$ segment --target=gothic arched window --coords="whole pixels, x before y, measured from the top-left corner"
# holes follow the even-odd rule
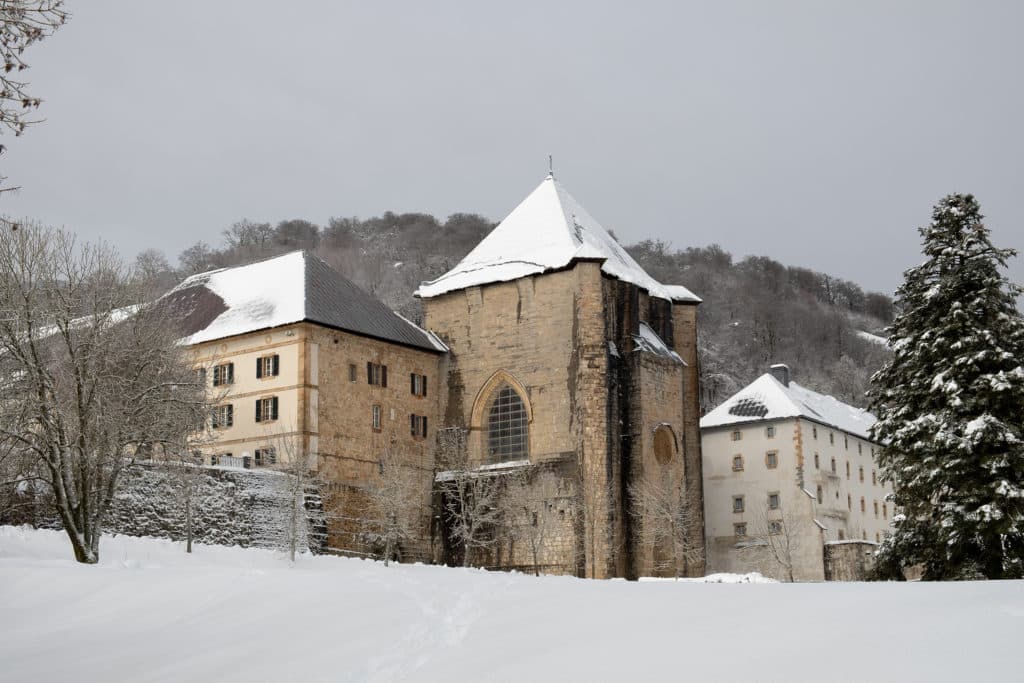
[[[508,384],[503,384],[495,393],[488,410],[487,427],[487,450],[489,462],[494,463],[527,459],[529,455],[528,432],[528,417],[526,407],[520,395]]]

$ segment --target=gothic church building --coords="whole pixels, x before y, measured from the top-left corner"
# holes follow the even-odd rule
[[[645,518],[631,507],[631,490],[647,480],[661,489],[681,487],[690,510],[690,546],[703,549],[703,498],[699,425],[696,309],[701,300],[682,286],[658,284],[550,174],[456,268],[417,289],[424,308],[424,327],[440,337],[448,347],[440,373],[445,382],[439,407],[442,426],[466,430],[468,454],[484,467],[527,462],[557,472],[562,482],[558,498],[579,500],[575,522],[562,530],[569,538],[545,566],[550,570],[597,578],[664,574],[665,541],[644,528]],[[703,576],[703,560],[693,558],[683,570],[689,575]],[[505,558],[490,557],[494,564],[521,565],[512,548]],[[565,510],[554,503],[549,512],[565,517]]]

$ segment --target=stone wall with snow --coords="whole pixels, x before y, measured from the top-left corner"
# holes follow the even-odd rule
[[[297,506],[298,527],[296,537],[300,548],[318,549],[319,535],[316,530],[321,516],[318,493],[309,490],[301,502],[291,490],[289,476],[276,471],[213,467],[197,467],[188,471],[186,477],[152,463],[137,463],[125,471],[105,523],[105,531],[110,533],[184,540],[186,535],[186,480],[192,483],[193,538],[197,543],[260,548],[284,548],[291,537],[292,504]],[[35,505],[19,508],[18,518],[0,519],[0,523],[26,523],[43,528],[60,528],[60,522],[44,500]]]

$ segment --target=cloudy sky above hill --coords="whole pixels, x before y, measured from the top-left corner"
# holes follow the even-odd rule
[[[1024,94],[1022,86],[1024,4],[1011,2],[755,2],[690,3],[518,2],[513,3],[199,2],[149,3],[95,0],[68,3],[74,17],[65,28],[27,53],[32,92],[44,98],[44,122],[17,140],[7,135],[4,174],[23,190],[0,200],[0,211],[73,228],[87,238],[105,237],[129,255],[153,245],[172,258],[198,238],[217,243],[221,230],[242,217],[273,221],[300,216],[324,224],[331,215],[371,215],[386,211],[473,212],[499,220],[541,181],[552,153],[557,177],[594,216],[626,242],[658,237],[680,247],[719,243],[738,255],[753,253],[826,271],[888,293],[898,284],[902,270],[920,260],[916,227],[929,219],[931,206],[947,192],[975,192],[998,244],[1024,249]],[[1024,281],[1024,259],[1016,259],[1011,276]]]

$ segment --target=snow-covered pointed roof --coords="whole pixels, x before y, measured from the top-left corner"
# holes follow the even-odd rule
[[[866,411],[844,403],[833,397],[815,392],[791,381],[788,386],[784,385],[770,373],[765,373],[702,418],[700,422],[701,428],[717,427],[760,420],[767,421],[785,418],[802,417],[866,439],[870,438],[869,430],[876,420],[874,415]]]
[[[307,321],[383,340],[434,351],[446,351],[447,347],[436,337],[391,310],[312,254],[297,251],[247,265],[210,271],[191,276],[161,298],[160,302],[173,307],[183,324],[186,344],[193,344],[298,322]]]
[[[699,302],[699,298],[681,286],[666,287],[652,278],[625,250],[561,185],[552,175],[548,175],[538,187],[529,195],[453,269],[435,280],[423,283],[416,292],[418,297],[429,298],[473,286],[507,281],[566,267],[575,260],[601,260],[604,273],[643,288],[652,296],[674,301]]]

